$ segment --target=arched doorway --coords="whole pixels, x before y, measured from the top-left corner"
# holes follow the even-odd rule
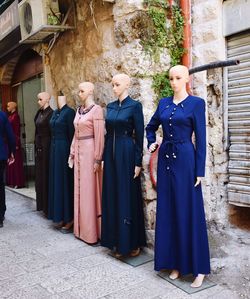
[[[27,187],[34,186],[34,168],[35,164],[34,149],[34,137],[35,133],[34,118],[38,109],[37,100],[37,95],[44,87],[42,57],[38,53],[31,49],[29,49],[22,54],[19,59],[14,70],[11,83],[11,92],[13,101],[16,101],[18,105],[18,109],[21,121],[21,142],[23,151],[26,182]]]

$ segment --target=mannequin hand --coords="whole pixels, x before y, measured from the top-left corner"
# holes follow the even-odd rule
[[[73,168],[74,163],[74,159],[72,155],[70,155],[68,159],[68,164],[69,168]]]
[[[201,177],[197,177],[196,179],[196,183],[195,183],[194,187],[197,187],[201,182]]]
[[[15,159],[13,153],[12,153],[10,157],[7,161],[7,164],[10,165],[13,163],[14,163]]]
[[[141,167],[137,166],[135,166],[134,174],[134,178],[138,177],[141,171]]]
[[[152,153],[158,148],[158,144],[155,142],[156,143],[152,143],[149,148],[149,152]]]
[[[101,164],[99,163],[94,163],[94,173],[98,172],[99,170],[100,168],[101,170]]]

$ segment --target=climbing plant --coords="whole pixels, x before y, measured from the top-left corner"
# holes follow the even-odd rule
[[[144,0],[144,4],[147,8],[147,13],[149,17],[149,24],[147,33],[143,39],[142,37],[142,43],[144,50],[152,56],[155,61],[159,61],[160,55],[166,47],[169,52],[171,60],[170,67],[180,63],[185,50],[183,47],[183,40],[184,36],[183,32],[184,26],[184,19],[181,12],[181,9],[175,5],[171,7],[167,4],[166,0]],[[172,90],[169,83],[168,70],[153,76],[153,88],[158,98],[164,97],[172,95]]]

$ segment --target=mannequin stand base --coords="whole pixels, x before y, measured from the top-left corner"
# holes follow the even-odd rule
[[[153,260],[153,256],[147,253],[142,250],[138,256],[131,257],[133,256],[126,256],[116,257],[115,253],[111,252],[110,251],[109,255],[121,261],[134,267],[136,267],[144,264],[149,262]]]
[[[194,288],[190,286],[194,279],[193,275],[189,275],[181,276],[179,278],[172,280],[174,279],[169,278],[170,271],[160,271],[157,275],[170,283],[174,285],[185,292],[189,294],[192,294],[206,289],[211,287],[216,286],[216,284],[210,280],[206,277],[205,277],[203,282],[201,286],[198,288]]]

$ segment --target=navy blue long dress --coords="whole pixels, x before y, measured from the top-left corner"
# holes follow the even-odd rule
[[[58,109],[54,111],[50,120],[51,136],[50,156],[49,175],[49,186],[48,219],[50,219],[57,223],[62,221],[67,223],[73,220],[73,181],[73,170],[68,167],[68,159],[70,151],[70,147],[74,133],[74,127],[73,122],[75,115],[75,111],[66,105],[64,105],[60,110]]]
[[[177,105],[173,103],[173,97],[164,98],[160,100],[158,107],[146,128],[148,142],[148,146],[155,142],[157,128],[162,125],[163,132],[163,140],[159,149],[157,177],[157,206],[156,223],[155,246],[155,270],[170,269],[176,269],[183,275],[191,273],[195,276],[199,274],[206,274],[210,273],[210,269],[209,250],[201,184],[196,187],[194,185],[197,177],[203,177],[205,173],[206,141],[205,104],[204,100],[191,95]],[[195,133],[196,145],[194,146],[191,139],[193,132]]]
[[[106,126],[107,133],[105,137],[104,156],[104,172],[103,183],[102,206],[102,221],[101,244],[110,249],[114,249],[121,254],[125,255],[130,253],[133,250],[146,245],[144,224],[143,203],[142,198],[140,176],[133,178],[135,166],[142,166],[143,139],[144,133],[144,123],[141,103],[128,97],[120,103],[119,100],[113,102],[107,105]]]

